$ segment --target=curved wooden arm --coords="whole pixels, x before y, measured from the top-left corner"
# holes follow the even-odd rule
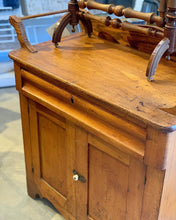
[[[146,76],[147,76],[149,81],[152,81],[153,79],[153,75],[155,75],[158,64],[162,57],[164,53],[168,50],[170,41],[168,38],[165,38],[161,40],[156,47],[153,52],[149,60],[148,67],[147,66]]]
[[[22,48],[26,49],[31,52],[33,53],[38,51],[32,46],[28,40],[23,24],[21,18],[19,18],[14,15],[13,15],[9,17],[9,21],[12,26],[14,27],[17,34],[18,40]]]
[[[65,13],[63,12],[68,12],[68,10],[60,10],[62,11],[58,11],[46,13],[33,15],[21,17],[17,17],[14,15],[10,16],[9,19],[10,24],[13,26],[17,34],[18,40],[22,48],[26,49],[27,50],[32,53],[37,52],[36,48],[29,43],[25,30],[22,20],[30,19],[40,17],[51,15]]]
[[[80,12],[78,13],[80,21],[81,21],[84,27],[85,31],[89,38],[90,36],[91,38],[91,35],[93,31],[93,29],[91,19],[87,18],[86,19],[84,15],[85,13],[88,14],[90,13],[86,11],[84,13],[84,10],[80,10]]]
[[[56,26],[56,27],[53,34],[52,41],[54,44],[55,42],[55,46],[58,47],[58,42],[62,41],[61,40],[61,37],[64,30],[67,24],[69,24],[73,26],[72,32],[75,32],[75,30],[74,26],[78,24],[79,20],[78,16],[79,8],[77,0],[70,0],[68,3],[68,13],[65,14],[60,20]]]
[[[69,12],[65,14],[58,22],[56,26],[53,34],[52,41],[55,45],[57,47],[58,47],[58,43],[62,41],[61,40],[62,34],[64,30],[68,23],[69,24],[71,22],[72,16],[70,12]],[[85,19],[84,15],[83,17],[84,11],[78,13],[79,18],[83,25],[85,29],[85,30],[89,37],[90,37],[93,30],[92,29],[92,24],[90,20],[91,19]]]

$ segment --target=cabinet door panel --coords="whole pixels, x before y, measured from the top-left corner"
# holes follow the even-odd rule
[[[50,120],[45,116],[38,114],[39,139],[39,143],[40,149],[39,148],[40,156],[40,160],[41,178],[47,182],[50,185],[64,196],[66,197],[67,193],[66,184],[67,179],[66,172],[66,156],[65,139],[66,133],[65,128],[62,127],[58,125]]]
[[[72,175],[73,176],[72,170],[74,166],[75,148],[75,126],[63,118],[59,116],[47,109],[34,102],[30,101],[29,104],[30,128],[31,132],[31,139],[32,153],[34,172],[34,180],[39,190],[40,196],[49,199],[56,207],[61,207],[65,209],[75,217],[75,192]]]
[[[128,220],[126,219],[135,220],[140,220],[141,216],[142,203],[143,197],[145,174],[145,167],[143,163],[131,157],[126,156],[121,153],[119,158],[118,156],[114,157],[110,150],[108,152],[107,148],[111,147],[111,151],[114,147],[98,139],[98,141],[93,141],[90,139],[92,143],[89,142],[88,148],[89,150],[88,160],[89,162],[89,179],[88,196],[89,200],[88,205],[88,214],[92,220]],[[106,150],[104,152],[104,147]],[[107,154],[109,152],[112,154]],[[107,145],[106,148],[104,146]]]
[[[119,219],[120,220],[126,219],[126,202],[128,186],[128,167],[122,164],[117,160],[108,155],[92,146],[90,146],[89,149],[89,214],[93,219],[98,220],[111,220],[109,219],[115,220]]]

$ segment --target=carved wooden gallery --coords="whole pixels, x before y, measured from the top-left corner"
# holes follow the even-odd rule
[[[9,53],[14,62],[16,81],[16,87],[19,92],[24,141],[28,193],[33,199],[37,194],[42,198],[47,198],[67,220],[176,220],[176,95],[176,60],[175,56],[176,18],[176,0],[160,0],[159,15],[152,13],[139,12],[121,5],[105,4],[99,3],[92,0],[70,0],[67,10],[50,13],[19,18],[11,15],[10,22],[15,28],[22,48]],[[27,39],[23,26],[22,19],[66,12],[55,28],[52,40],[32,46]],[[79,22],[83,32],[61,38],[63,32],[68,23],[74,28]],[[91,13],[91,9],[104,11],[104,16],[99,16]],[[145,24],[129,23],[129,19],[144,20]]]

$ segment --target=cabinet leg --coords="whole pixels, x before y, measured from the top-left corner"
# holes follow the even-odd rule
[[[37,198],[41,198],[40,192],[34,182],[28,179],[27,180],[27,191],[29,196],[34,199]]]

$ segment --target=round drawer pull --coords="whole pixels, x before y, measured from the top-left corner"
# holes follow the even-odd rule
[[[78,174],[74,174],[76,175],[73,175],[73,179],[76,181],[80,180],[79,179],[79,175]]]

